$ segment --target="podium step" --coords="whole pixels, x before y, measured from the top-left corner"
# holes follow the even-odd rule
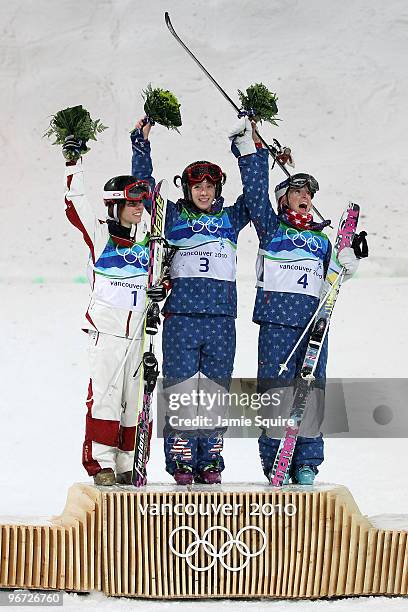
[[[36,525],[31,522],[0,522],[0,587],[81,591],[102,590],[106,595],[163,599],[184,598],[314,598],[365,595],[408,595],[408,530],[376,528],[359,510],[350,492],[343,486],[319,483],[311,487],[289,486],[279,489],[261,484],[234,483],[213,486],[195,485],[188,487],[155,484],[139,489],[124,486],[100,487],[77,483],[70,488],[63,515]]]

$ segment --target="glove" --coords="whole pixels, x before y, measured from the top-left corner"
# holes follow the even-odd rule
[[[256,147],[252,135],[252,125],[249,119],[246,116],[239,119],[237,123],[228,135],[231,142],[231,152],[237,157],[251,154],[256,152]]]
[[[344,279],[347,280],[353,276],[356,272],[359,265],[359,261],[356,256],[352,247],[344,247],[338,255],[338,260],[341,265],[345,268],[345,272]]]
[[[351,246],[357,259],[360,259],[368,257],[368,244],[366,239],[367,233],[364,231],[359,232],[361,233],[355,235],[352,242]]]
[[[167,288],[162,284],[149,288],[146,292],[147,296],[151,301],[155,302],[159,302],[165,299],[167,295]]]
[[[62,150],[64,158],[68,161],[77,161],[81,157],[83,153],[86,153],[88,149],[85,141],[81,139],[76,138],[72,135],[70,135],[65,138]]]

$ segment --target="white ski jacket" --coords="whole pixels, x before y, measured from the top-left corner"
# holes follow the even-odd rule
[[[84,239],[90,250],[87,271],[88,278],[91,288],[91,297],[85,316],[84,330],[91,330],[131,339],[137,330],[137,336],[142,336],[143,330],[142,320],[146,302],[146,290],[149,255],[148,248],[148,233],[150,226],[150,216],[145,209],[141,221],[138,225],[135,241],[116,237],[110,234],[108,223],[99,219],[85,194],[82,161],[76,163],[66,162],[66,190],[65,194],[66,214],[70,222],[82,232]]]

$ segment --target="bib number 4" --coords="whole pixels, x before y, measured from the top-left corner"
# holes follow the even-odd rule
[[[308,278],[307,273],[305,273],[298,279],[297,284],[301,285],[304,288],[302,289],[306,289],[309,283],[308,282]]]

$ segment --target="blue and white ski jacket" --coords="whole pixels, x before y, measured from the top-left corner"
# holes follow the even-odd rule
[[[321,289],[329,266],[331,254],[331,243],[322,231],[301,230],[282,220],[273,210],[269,197],[269,154],[267,149],[258,149],[256,153],[240,157],[238,161],[244,188],[244,198],[259,238],[259,248],[257,262],[257,291],[253,315],[253,321],[257,323],[271,323],[301,328],[305,326],[316,309]],[[249,167],[252,172],[252,182],[247,179]],[[257,157],[260,163],[254,164],[252,157]]]
[[[82,159],[75,163],[69,161],[66,165],[66,181],[65,202],[67,219],[80,230],[89,249],[87,273],[91,289],[91,295],[83,326],[83,330],[92,330],[121,337],[132,338],[136,332],[141,335],[141,322],[144,316],[149,256],[148,243],[150,227],[150,216],[144,209],[141,221],[138,225],[135,240],[127,239],[125,230],[122,237],[111,231],[112,222],[99,219],[85,192]]]
[[[166,301],[163,311],[165,313],[222,315],[236,317],[237,313],[236,268],[236,254],[238,234],[249,222],[249,212],[241,195],[233,206],[224,207],[224,200],[221,196],[214,204],[211,213],[197,212],[190,208],[188,202],[181,199],[175,203],[168,201],[166,214],[165,235],[169,243],[177,248],[171,267],[172,290]],[[140,179],[148,180],[153,188],[155,182],[153,176],[150,142],[144,139],[141,130],[136,130],[131,136],[133,154],[132,159],[132,175]],[[252,164],[248,162],[242,172],[243,181],[249,183],[255,170]]]

